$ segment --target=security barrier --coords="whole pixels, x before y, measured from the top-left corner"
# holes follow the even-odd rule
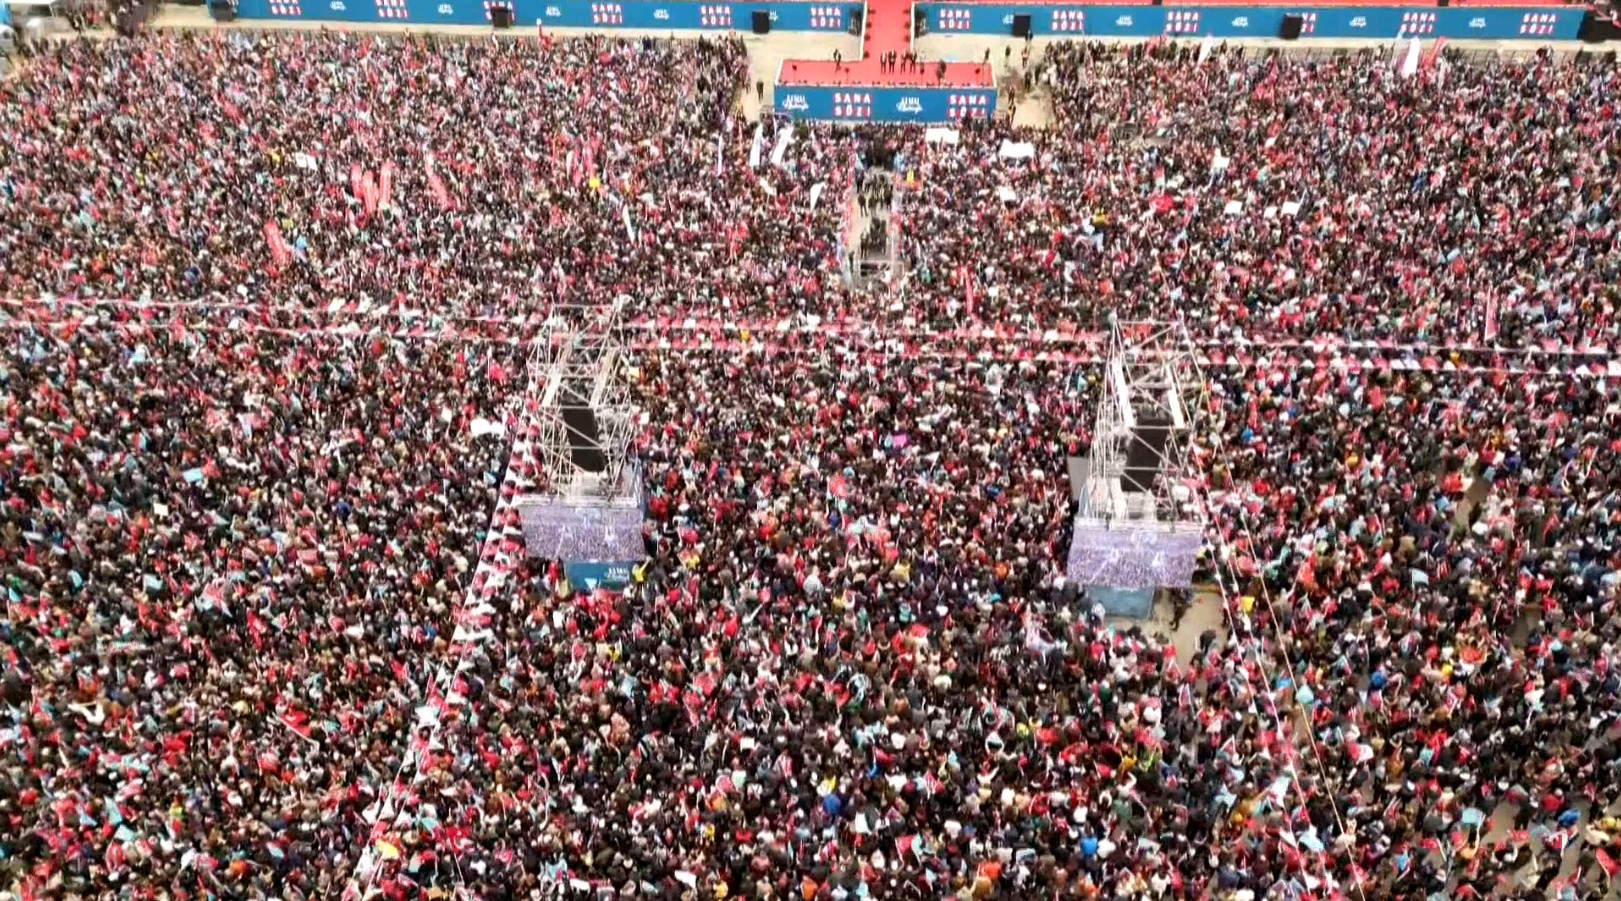
[[[994,115],[997,92],[993,89],[867,87],[811,87],[778,85],[775,94],[775,107],[778,113],[794,118],[858,122],[893,122],[942,124]]]
[[[1580,7],[1421,7],[1379,6],[1362,7],[1214,6],[1104,6],[950,3],[920,3],[932,32],[940,34],[1010,35],[1015,15],[1029,15],[1033,36],[1158,37],[1277,38],[1285,15],[1302,15],[1301,38],[1352,38],[1393,39],[1399,37],[1485,39],[1576,40],[1585,10]]]

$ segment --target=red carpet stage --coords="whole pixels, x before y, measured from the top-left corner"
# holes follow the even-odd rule
[[[911,49],[913,32],[911,17],[912,0],[870,0],[866,7],[861,59],[852,61],[810,60],[788,60],[783,63],[777,79],[777,87],[832,87],[989,89],[995,87],[990,66],[976,63],[946,63],[942,74],[939,62],[924,60],[908,66],[903,59]]]

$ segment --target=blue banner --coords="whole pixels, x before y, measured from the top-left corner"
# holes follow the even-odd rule
[[[861,3],[772,2],[752,4],[641,0],[511,0],[514,28],[532,29],[539,26],[607,29],[624,28],[671,30],[749,31],[754,10],[769,12],[773,30],[812,32],[843,32]],[[381,22],[424,25],[488,25],[493,0],[239,0],[238,16],[251,19]]]
[[[982,118],[995,114],[996,91],[992,89],[961,89],[910,87],[903,88],[805,87],[778,84],[775,89],[775,108],[780,113],[793,118],[860,122],[865,121],[934,124],[950,124],[965,118]]]
[[[1153,37],[1277,38],[1286,13],[1303,15],[1302,38],[1356,38],[1393,39],[1398,37],[1575,40],[1584,14],[1582,7],[1365,7],[1205,6],[1108,6],[948,3],[918,3],[926,11],[929,28],[934,34],[987,34],[1010,35],[1015,15],[1030,15],[1032,34],[1040,36]]]
[[[637,561],[603,562],[576,561],[564,563],[565,575],[574,591],[588,592],[600,589],[615,591],[620,590],[629,585],[632,579],[632,570]]]
[[[1032,34],[1046,36],[1149,37],[1162,35],[1192,37],[1277,37],[1285,13],[1299,13],[1305,18],[1302,37],[1392,39],[1401,36],[1495,39],[1575,40],[1584,12],[1581,7],[1352,7],[1214,6],[1180,7],[945,3],[923,2],[929,28],[935,33],[1010,34],[1014,15],[1031,15]],[[774,31],[843,32],[863,4],[803,2],[709,3],[686,0],[512,0],[515,28],[542,26],[676,30],[748,31],[753,11],[768,11]],[[489,23],[492,0],[240,0],[238,13],[241,18],[262,19],[476,25]]]

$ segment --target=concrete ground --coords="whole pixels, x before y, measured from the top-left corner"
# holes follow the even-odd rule
[[[1173,609],[1168,602],[1156,602],[1149,618],[1145,621],[1119,617],[1109,617],[1109,624],[1121,629],[1135,625],[1141,627],[1145,633],[1161,640],[1169,639],[1175,648],[1178,662],[1185,665],[1191,660],[1198,648],[1199,638],[1206,630],[1213,631],[1221,641],[1225,641],[1229,630],[1222,607],[1221,597],[1214,588],[1195,589],[1194,603],[1177,627],[1172,629]]]

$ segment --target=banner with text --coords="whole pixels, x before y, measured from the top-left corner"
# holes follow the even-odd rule
[[[777,84],[775,91],[775,108],[781,114],[795,118],[831,121],[870,122],[901,122],[939,124],[953,123],[972,118],[983,118],[993,115],[996,107],[995,89],[840,87],[812,87]]]
[[[992,4],[919,2],[933,34],[1010,34],[1015,15],[1030,15],[1032,35],[1042,36],[1151,37],[1155,36],[1277,38],[1286,13],[1303,16],[1301,38],[1394,38],[1401,36],[1492,39],[1575,40],[1585,11],[1577,6],[1523,7],[1468,6],[1447,8],[1384,6],[1208,6],[1178,7],[1003,3]],[[625,28],[672,30],[750,31],[753,12],[767,12],[773,31],[843,32],[863,4],[786,0],[758,3],[711,3],[682,0],[511,0],[514,27]],[[239,0],[238,16],[248,19],[474,25],[489,24],[495,0]]]
[[[1397,37],[1550,40],[1575,40],[1584,14],[1582,7],[1512,7],[1468,6],[1447,8],[1387,6],[1133,6],[1005,3],[996,4],[919,2],[918,7],[926,12],[929,29],[936,34],[1010,35],[1016,16],[1028,15],[1033,36],[1155,37],[1278,38],[1285,14],[1302,16],[1301,38],[1358,38],[1393,39]]]
[[[794,0],[760,3],[659,2],[655,0],[596,0],[510,0],[514,28],[555,27],[602,29],[626,28],[672,30],[749,31],[754,11],[768,12],[773,31],[843,32],[854,10],[859,11],[862,4],[833,4]],[[489,25],[496,0],[239,0],[238,17],[252,19],[393,23],[419,25]]]

